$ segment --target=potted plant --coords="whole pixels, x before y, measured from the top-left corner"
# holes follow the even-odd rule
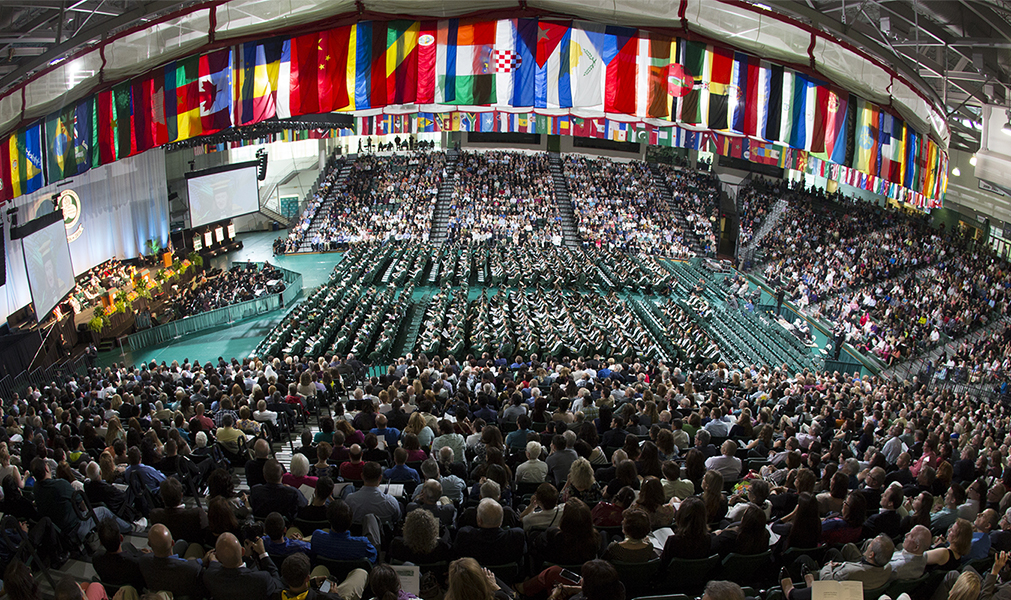
[[[204,263],[203,257],[197,252],[193,251],[187,257],[194,266],[196,271],[200,270]]]
[[[106,325],[106,320],[104,316],[97,313],[88,323],[88,328],[92,333],[96,335],[100,334]]]

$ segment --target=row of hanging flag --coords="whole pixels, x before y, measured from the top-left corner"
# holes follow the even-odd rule
[[[828,162],[848,166],[937,199],[944,189],[943,171],[932,190],[916,165],[902,167],[926,146],[925,157],[945,154],[935,143],[886,110],[818,78],[720,46],[639,29],[568,20],[536,19],[366,21],[293,37],[253,41],[177,60],[98,92],[0,139],[0,201],[154,147],[271,119],[337,111],[365,111],[400,105],[449,105],[463,108],[568,110],[616,114],[741,136],[809,152]],[[577,136],[575,117],[558,122],[558,134],[567,126]]]

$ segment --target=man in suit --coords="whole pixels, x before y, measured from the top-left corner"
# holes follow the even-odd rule
[[[175,539],[199,543],[203,540],[203,532],[209,526],[206,512],[201,507],[187,508],[183,505],[182,484],[176,478],[167,478],[160,488],[160,494],[165,508],[156,508],[151,511],[151,524],[162,523],[169,529]]]
[[[295,488],[281,484],[283,470],[279,462],[275,459],[269,459],[265,465],[263,470],[266,483],[253,487],[250,492],[250,501],[254,517],[265,519],[271,512],[278,512],[289,520],[293,521],[299,509],[308,504],[306,498]]]
[[[891,486],[882,493],[879,500],[880,510],[877,514],[870,515],[863,524],[863,537],[869,538],[882,534],[895,538],[900,535],[901,525],[901,517],[897,511],[904,498],[902,488],[898,486]]]
[[[572,464],[578,457],[574,449],[568,448],[566,440],[563,435],[557,434],[553,436],[551,443],[552,448],[550,453],[545,462],[548,468],[547,476],[550,481],[552,479],[557,488],[561,488],[566,481]]]
[[[483,498],[477,507],[477,527],[465,526],[460,528],[453,549],[455,557],[471,557],[477,560],[479,564],[486,565],[504,564],[514,562],[522,562],[526,547],[526,540],[522,529],[516,528],[502,529],[503,510],[500,504],[490,498]]]
[[[247,483],[250,488],[261,484],[266,483],[263,473],[264,466],[270,458],[270,447],[268,442],[262,438],[258,438],[254,444],[253,448],[254,454],[254,458],[246,462],[244,470],[246,475]],[[310,463],[316,460],[315,447],[313,454],[310,458]]]
[[[696,449],[700,451],[706,459],[716,456],[719,453],[713,444],[710,443],[711,437],[711,433],[705,429],[700,429],[695,434]]]
[[[210,562],[204,571],[203,580],[206,589],[213,600],[268,600],[277,596],[284,588],[276,567],[265,550],[262,537],[255,541],[247,540],[243,546],[232,533],[223,533],[218,538],[214,551],[208,554]],[[244,556],[248,556],[255,568],[247,566],[244,562]]]
[[[147,588],[151,590],[169,591],[176,597],[186,597],[195,598],[205,596],[201,579],[202,565],[200,560],[186,560],[177,555],[181,548],[175,544],[169,529],[164,524],[157,524],[150,528],[148,536],[148,544],[153,552],[140,556],[139,566]]]
[[[143,554],[131,545],[123,545],[123,537],[119,530],[117,523],[111,519],[105,519],[98,524],[98,535],[104,551],[96,555],[92,561],[95,570],[103,583],[118,586],[132,586],[139,591],[144,588],[145,582],[138,563]]]

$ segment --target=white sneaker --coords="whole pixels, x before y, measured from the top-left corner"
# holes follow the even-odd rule
[[[139,533],[144,531],[147,527],[148,523],[147,518],[142,517],[134,522],[132,526],[135,533]]]

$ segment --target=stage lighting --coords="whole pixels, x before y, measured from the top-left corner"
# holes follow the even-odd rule
[[[1001,131],[1005,134],[1011,136],[1011,109],[1007,109],[1006,114],[1008,121],[1002,126]]]
[[[960,176],[961,174],[960,169],[956,166],[955,166],[952,171],[952,175],[956,177]]]
[[[970,157],[969,161],[970,165],[975,167],[977,163],[976,155],[974,154]]]

